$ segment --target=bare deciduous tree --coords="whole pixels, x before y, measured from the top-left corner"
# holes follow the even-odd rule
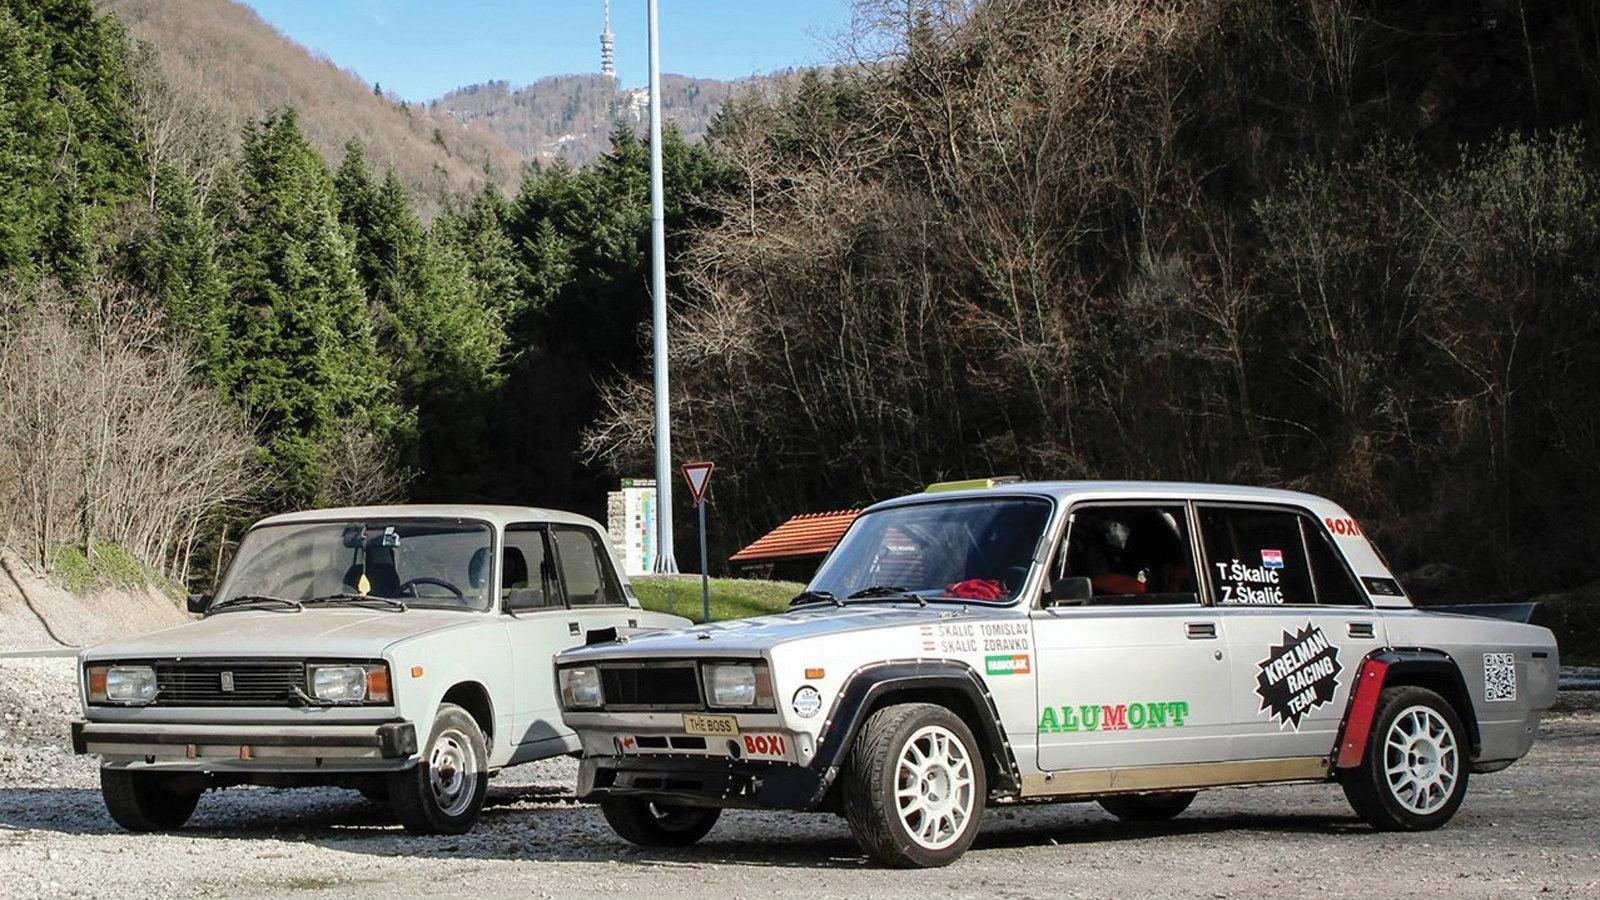
[[[246,425],[212,390],[195,382],[190,355],[165,343],[159,319],[148,305],[113,283],[92,283],[68,294],[50,287],[0,290],[0,489],[0,515],[5,519],[4,543],[21,548],[43,568],[58,547],[77,543],[90,555],[101,542],[116,543],[172,580],[184,581],[198,536],[211,518],[245,497],[252,487],[254,442]]]

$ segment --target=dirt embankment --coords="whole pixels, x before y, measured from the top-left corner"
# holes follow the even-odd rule
[[[88,646],[122,636],[147,632],[186,621],[187,616],[173,599],[154,587],[102,589],[82,594],[70,592],[42,577],[12,554],[0,552],[0,652],[44,650]]]

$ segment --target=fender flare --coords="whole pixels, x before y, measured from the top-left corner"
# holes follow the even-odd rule
[[[970,665],[954,660],[924,660],[909,659],[884,661],[863,666],[850,674],[824,720],[815,764],[824,771],[834,773],[843,763],[869,712],[884,698],[901,693],[932,690],[958,692],[970,705],[975,721],[968,721],[985,748],[992,776],[990,790],[1015,790],[1021,782],[1014,755],[992,696],[983,680]]]
[[[1456,695],[1445,699],[1461,701],[1454,705],[1464,727],[1469,759],[1476,758],[1481,744],[1475,708],[1458,664],[1447,652],[1424,648],[1401,649],[1387,648],[1375,651],[1362,660],[1335,746],[1335,769],[1348,769],[1360,766],[1364,761],[1369,737],[1381,692],[1391,684],[1415,682],[1417,675],[1428,681],[1443,681]]]

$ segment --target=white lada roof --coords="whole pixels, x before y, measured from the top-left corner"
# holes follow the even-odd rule
[[[1028,481],[1000,482],[988,487],[915,494],[884,501],[869,507],[865,512],[909,504],[964,499],[980,499],[1008,496],[1050,497],[1062,504],[1088,500],[1179,500],[1279,504],[1306,509],[1323,521],[1357,576],[1361,578],[1373,577],[1393,580],[1394,576],[1347,511],[1331,500],[1312,494],[1280,489],[1247,486],[1157,481],[1081,481]],[[1363,584],[1376,607],[1411,607],[1409,599],[1403,596],[1373,594],[1368,586]]]
[[[256,527],[298,523],[337,521],[357,521],[369,519],[434,519],[483,521],[498,527],[528,522],[583,525],[604,531],[596,521],[580,515],[558,510],[514,506],[467,504],[406,504],[325,508],[284,513],[265,518],[256,523]]]

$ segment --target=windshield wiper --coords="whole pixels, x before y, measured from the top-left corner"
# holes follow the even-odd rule
[[[303,601],[306,605],[315,604],[347,603],[356,604],[377,604],[385,608],[402,612],[409,609],[408,605],[400,600],[366,594],[346,592],[320,596]]]
[[[234,609],[241,609],[250,608],[263,604],[275,604],[298,611],[303,610],[303,606],[299,601],[266,595],[245,594],[214,603],[205,610],[206,614]]]
[[[797,595],[789,601],[789,607],[794,607],[816,602],[826,602],[842,608],[845,604],[832,593],[827,591],[817,591],[807,590]]]
[[[893,600],[900,599],[917,601],[921,606],[927,607],[928,603],[927,599],[902,587],[885,585],[873,585],[848,594],[845,600]]]

